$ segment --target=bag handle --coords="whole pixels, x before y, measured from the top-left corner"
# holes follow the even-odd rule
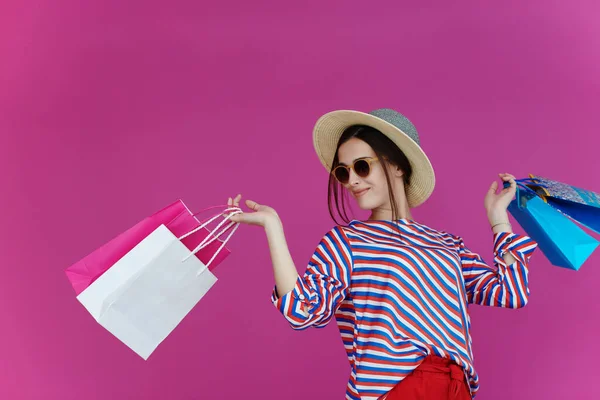
[[[240,209],[242,208],[228,205],[217,205],[215,206],[211,206],[192,214],[192,217],[195,217],[204,212],[208,210],[214,209],[217,208],[222,208],[224,207],[229,209],[230,207],[232,208],[242,210]],[[208,218],[203,221],[200,222],[202,223],[206,222],[206,221],[210,218]]]
[[[236,211],[228,216],[216,227],[214,231],[208,231],[211,233],[203,239],[201,243],[197,245],[197,247],[191,252],[194,254],[207,246],[228,230],[236,224],[234,222],[230,222],[226,228],[217,234],[213,233],[216,231],[233,215],[241,213],[241,211]],[[212,239],[208,240],[211,236],[212,233]],[[198,228],[194,229],[197,230]]]
[[[197,212],[193,213],[186,207],[190,215],[195,218],[196,216],[208,210],[218,208],[229,207],[233,208],[227,208],[226,212],[227,210],[241,210],[241,208],[233,206],[227,205],[217,205],[215,206],[211,206]],[[231,224],[222,231],[216,235],[216,239],[225,233],[229,229],[230,229],[233,224]],[[210,217],[201,222],[196,218],[196,219],[200,224],[207,223],[203,227],[207,224],[213,221],[216,217],[211,219]],[[181,214],[176,217],[176,218],[180,218]],[[184,238],[188,236],[187,235],[182,237]],[[213,241],[211,240],[207,245]]]
[[[534,195],[536,197],[540,198],[547,203],[545,196],[541,195],[536,191],[527,185],[527,183],[540,187],[545,188],[548,186],[544,184],[539,182],[533,178],[524,178],[522,179],[516,179],[515,181],[519,189],[523,189],[524,191]],[[523,208],[522,206],[521,197],[517,191],[517,204],[519,208]],[[504,189],[510,187],[510,182],[503,182]]]
[[[184,261],[211,243],[227,231],[234,227],[227,237],[206,265],[199,273],[200,273],[206,269],[229,240],[235,231],[239,227],[239,223],[231,222],[220,232],[218,234],[214,234],[234,215],[243,213],[239,207],[230,207],[223,211],[225,212],[232,211],[232,213],[228,214],[219,224],[214,231],[208,231],[210,232],[192,252],[181,261]],[[179,241],[193,234],[206,227],[210,223],[221,216],[221,214],[217,214],[204,223],[178,238]],[[213,206],[199,212],[205,211],[209,209],[220,208],[223,206]]]
[[[208,207],[193,214],[192,213],[192,217],[195,217],[200,214],[208,210],[217,208],[228,207],[225,211],[232,210],[239,211],[237,210],[241,211],[241,208],[235,206],[225,205],[218,205],[214,206]],[[219,233],[215,235],[216,236],[198,250],[198,251],[205,247],[217,239],[231,228],[234,224],[235,223],[231,223],[224,229]],[[214,220],[214,218],[212,219],[208,218],[203,221],[199,222],[201,223],[208,222],[209,223]]]
[[[235,231],[239,228],[240,224],[241,223],[231,223],[230,226],[235,224],[235,226],[231,231],[227,237],[223,242],[219,248],[213,255],[204,268],[199,271],[198,270],[197,276],[199,275],[207,269],[208,269],[210,265],[212,262],[220,252],[229,240]],[[190,256],[192,255],[188,255],[188,257]]]
[[[200,225],[187,233],[179,237],[178,239],[181,240],[202,229],[211,222],[218,218],[222,214],[217,214]],[[231,211],[235,211],[235,214],[231,214],[224,218],[224,220],[218,225],[217,229],[226,221],[231,217],[229,216],[242,212],[239,207],[230,207],[223,211],[226,212]],[[200,211],[201,212],[213,208],[219,208],[223,206],[217,206],[213,207],[210,207],[204,210]]]
[[[522,179],[517,179],[514,181],[518,184],[517,185],[527,190],[533,191],[537,194],[534,190],[527,186],[527,182],[533,185],[539,187],[545,188],[549,187],[547,185],[537,181],[535,178],[524,178]],[[504,186],[505,188],[511,185],[509,182],[504,182]]]

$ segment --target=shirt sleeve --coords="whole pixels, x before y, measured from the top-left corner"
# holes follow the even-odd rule
[[[332,229],[322,238],[313,254],[303,275],[299,276],[292,291],[279,297],[276,285],[272,293],[271,300],[276,308],[280,311],[293,329],[300,330],[313,326],[319,328],[326,326],[348,293],[353,263],[351,250],[348,239],[344,231],[339,225]]]
[[[493,235],[494,245],[494,263],[495,269],[486,264],[480,255],[472,252],[465,245],[463,240],[459,237],[459,250],[468,302],[481,305],[511,308],[519,308],[526,305],[529,297],[528,276],[528,261],[538,244],[528,236],[507,232],[500,232]],[[508,252],[516,259],[514,263],[507,265],[503,257]]]

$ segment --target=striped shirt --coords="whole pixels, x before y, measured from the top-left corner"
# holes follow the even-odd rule
[[[487,265],[479,255],[470,251],[459,237],[443,231],[438,231],[408,218],[395,221],[352,221],[346,226],[336,226],[324,235],[310,260],[305,273],[298,278],[292,291],[279,298],[276,286],[270,299],[294,330],[301,330],[310,327],[323,328],[335,317],[351,368],[345,399],[380,399],[415,369],[426,356],[431,354],[452,359],[463,368],[474,398],[479,386],[479,379],[473,365],[470,319],[467,307],[469,303],[518,309],[526,304],[529,296],[527,263],[538,244],[527,236],[505,232],[493,234],[495,268]],[[502,257],[508,251],[517,261],[508,266]]]

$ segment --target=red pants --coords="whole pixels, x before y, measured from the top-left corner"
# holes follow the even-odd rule
[[[471,400],[470,390],[462,368],[451,360],[435,356],[429,356],[424,359],[421,365],[392,389],[385,398],[385,400],[464,400]]]

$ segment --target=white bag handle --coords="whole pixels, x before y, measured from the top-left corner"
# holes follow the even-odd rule
[[[196,253],[200,250],[207,246],[215,240],[221,235],[229,229],[236,223],[230,222],[228,226],[224,230],[217,234],[213,233],[216,231],[233,215],[241,213],[241,212],[234,212],[228,216],[216,227],[214,231],[208,231],[211,233],[205,237],[200,244],[199,243],[193,251],[192,249],[192,254]],[[208,240],[211,236],[212,233],[212,239]]]
[[[206,240],[210,235],[203,239],[203,241],[199,244],[197,246],[193,251],[194,254],[198,252],[200,250],[206,247],[215,240],[216,240],[233,226],[236,224],[234,222],[230,222],[222,231],[216,234],[215,235],[213,230],[212,234],[212,239],[207,242],[206,241]],[[218,228],[218,225],[215,230],[215,232]]]
[[[207,269],[215,258],[226,244],[229,240],[233,234],[239,227],[240,223],[232,223],[232,225],[236,225],[232,230],[227,237],[223,242],[219,248],[213,255],[204,268],[199,271],[198,270],[197,276],[199,275]]]
[[[220,232],[217,234],[214,233],[234,215],[243,213],[239,207],[225,209],[225,212],[230,211],[234,211],[225,217],[223,221],[221,221],[214,231],[208,231],[210,232],[194,250],[181,261],[184,261],[211,243],[232,227],[235,226],[209,261],[204,268],[199,271],[197,275],[198,275],[208,268],[212,262],[229,240],[239,226],[239,223],[231,222]],[[202,229],[211,222],[220,217],[220,213],[203,224],[178,238],[180,240],[181,240]]]
[[[217,215],[207,221],[203,224],[189,232],[179,237],[178,239],[181,240],[202,229],[211,222],[218,218],[221,214],[217,214]],[[235,213],[239,213],[241,212],[241,208],[237,207],[231,207],[233,208],[228,208],[223,212],[232,211],[238,211]],[[226,216],[223,222],[229,219],[230,215],[229,215],[227,216]],[[233,215],[235,214],[230,214]]]
[[[231,222],[223,231],[215,235],[210,241],[206,242],[210,237],[210,234],[205,237],[202,241],[192,252],[194,254],[211,243],[215,240],[232,226],[236,223]],[[198,227],[184,235],[179,238],[180,240],[196,232],[204,227],[215,219],[219,217],[219,214],[208,221],[204,224]],[[231,209],[228,209],[224,211],[235,210],[232,214],[225,217],[225,219],[219,224],[215,230],[217,230],[233,215],[241,213],[241,210],[236,210],[235,208]],[[209,233],[214,234],[214,230],[213,232]]]

